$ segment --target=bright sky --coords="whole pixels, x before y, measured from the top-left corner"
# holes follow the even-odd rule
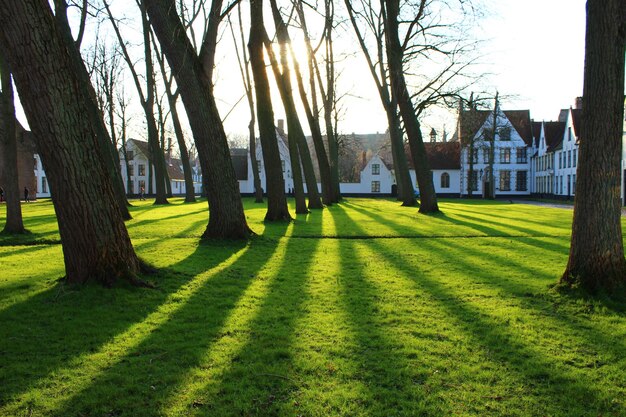
[[[536,120],[555,120],[561,108],[572,106],[575,98],[582,94],[585,20],[585,0],[481,0],[490,14],[482,20],[477,37],[487,40],[482,49],[482,72],[491,74],[476,89],[495,93],[496,89],[504,97],[503,106],[508,109],[530,109],[532,118]],[[343,104],[345,112],[339,127],[341,133],[368,133],[383,132],[387,129],[386,122],[374,84],[362,58],[358,55],[340,77],[340,94],[347,94]],[[227,133],[246,136],[249,117],[248,105],[243,95],[239,70],[235,60],[232,46],[217,48],[216,95]],[[453,130],[456,118],[454,112],[440,112],[421,120],[425,134],[433,126],[439,133],[445,125],[449,133]],[[336,37],[336,49],[359,50],[350,26],[345,26],[344,33]],[[141,112],[137,106],[133,136],[142,136]],[[277,93],[274,97],[275,118],[285,118]],[[130,38],[141,39],[132,29],[126,28],[125,32]],[[267,13],[265,22],[268,29],[272,27],[271,14]],[[230,31],[226,31],[222,40],[230,45]],[[133,84],[127,86],[127,94],[135,94]],[[247,6],[244,2],[244,15],[248,13]]]
[[[483,19],[478,36],[487,41],[482,48],[483,72],[490,74],[478,89],[494,93],[497,89],[504,98],[503,106],[508,109],[530,109],[532,118],[536,120],[555,120],[560,109],[573,105],[575,97],[582,95],[585,22],[585,0],[483,0],[490,14]],[[350,95],[343,104],[347,109],[339,129],[344,133],[364,133],[385,132],[386,122],[370,73],[359,65],[352,65],[349,74],[342,74],[344,93],[349,89]],[[247,105],[243,100],[225,121],[226,131],[245,133],[248,118]],[[424,132],[429,131],[433,126],[439,133],[445,124],[449,133],[454,127],[456,115],[444,112],[439,112],[423,120]],[[233,85],[217,79],[217,93],[221,96],[223,108],[229,108],[241,96],[233,92],[233,87],[220,90],[220,81],[224,87]],[[274,105],[277,119],[284,116],[277,96]],[[347,41],[355,45],[357,41],[353,38]],[[342,36],[353,36],[351,31]]]

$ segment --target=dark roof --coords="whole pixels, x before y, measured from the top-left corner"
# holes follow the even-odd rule
[[[542,123],[533,121],[531,123],[532,125],[532,129],[535,147],[539,146],[540,137],[541,133],[541,127]]]
[[[232,162],[236,175],[237,180],[248,180],[248,153],[247,149],[243,148],[234,148],[230,149],[230,153]]]
[[[565,123],[558,121],[552,121],[548,122],[544,122],[544,132],[546,143],[547,148],[547,152],[554,152],[562,143],[564,133],[565,129]]]
[[[148,160],[150,155],[148,142],[135,139],[128,139],[128,142],[132,142],[144,155]]]
[[[460,169],[460,142],[437,142],[433,143],[424,143],[429,163],[430,169]]]
[[[460,115],[460,128],[458,131],[460,140],[464,145],[469,143],[469,142],[476,134],[485,122],[491,112],[486,110],[477,110],[472,109],[468,110],[464,110]]]
[[[561,109],[559,113],[558,121],[562,122],[566,122],[568,115],[569,109]]]
[[[429,164],[430,170],[455,169],[460,169],[460,156],[461,144],[458,142],[429,142],[424,144]],[[409,164],[409,169],[414,169],[413,158],[407,145],[405,149]]]
[[[572,119],[573,124],[574,128],[574,132],[577,139],[581,138],[580,137],[580,130],[582,119],[582,109],[571,109]]]
[[[180,160],[172,158],[168,163],[166,160],[166,166],[168,174],[170,180],[184,180],[184,173],[182,170],[182,164]]]
[[[523,139],[527,146],[532,146],[533,140],[531,125],[530,113],[529,110],[504,110],[504,113],[518,133],[522,139]]]

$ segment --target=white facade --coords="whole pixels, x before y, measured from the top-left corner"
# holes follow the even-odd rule
[[[495,183],[495,196],[503,195],[510,196],[530,196],[530,148],[524,140],[503,111],[498,110],[496,121],[496,130],[493,168],[494,172],[493,178]],[[489,177],[490,138],[493,130],[494,118],[490,115],[474,135],[472,151],[473,167],[470,175],[470,149],[469,145],[464,145],[461,151],[461,164],[460,195],[468,195],[468,184],[473,184],[472,190],[474,195],[484,195],[489,185]]]

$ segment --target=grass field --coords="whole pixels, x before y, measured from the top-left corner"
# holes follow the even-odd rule
[[[24,205],[25,223],[32,233],[18,238],[0,236],[0,416],[447,416],[451,415],[502,416],[626,416],[626,304],[559,293],[552,287],[566,266],[572,210],[493,202],[453,200],[441,202],[442,215],[423,216],[390,200],[349,199],[329,209],[300,216],[291,224],[263,224],[264,206],[245,200],[248,222],[257,235],[249,243],[223,242],[198,243],[207,221],[206,202],[155,207],[148,202],[135,202],[128,228],[139,255],[161,271],[150,278],[157,289],[130,288],[69,287],[58,282],[63,273],[62,250],[51,203],[41,202]],[[4,224],[4,206],[0,207],[0,224]]]

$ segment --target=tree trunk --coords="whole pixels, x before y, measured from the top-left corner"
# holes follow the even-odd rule
[[[115,200],[119,205],[124,220],[130,220],[132,217],[128,209],[129,204],[125,192],[118,161],[119,157],[115,146],[111,146],[112,141],[103,121],[102,114],[96,106],[88,115],[92,120],[93,125],[98,128],[98,138],[102,140],[98,145],[102,147],[106,165],[109,173],[113,181],[115,196]],[[67,4],[65,0],[55,0],[55,15],[57,27],[68,46],[68,50],[75,68],[75,73],[81,78],[81,82],[87,87],[93,100],[97,102],[97,96],[85,67],[77,45],[72,37],[71,30],[67,18]]]
[[[0,52],[0,73],[2,93],[0,95],[0,154],[3,159],[4,173],[0,173],[5,175],[0,175],[4,180],[1,185],[3,187],[6,204],[6,222],[2,233],[18,234],[17,233],[26,233],[23,223],[20,199],[20,191],[18,174],[17,137],[14,101],[14,97],[11,74],[8,65],[4,56]]]
[[[281,65],[283,69],[283,73],[280,72],[279,65],[273,52],[271,43],[268,39],[264,39],[266,51],[270,59],[270,64],[273,71],[287,117],[288,137],[288,146],[291,165],[291,172],[294,184],[294,193],[296,208],[296,214],[305,214],[309,212],[306,205],[306,200],[304,192],[300,153],[298,144],[299,138],[296,136],[303,135],[291,93],[288,68],[289,63],[286,57],[286,46],[284,38],[283,28],[276,22],[281,52]],[[272,1],[272,9],[274,9],[274,5]],[[279,132],[281,135],[285,132]]]
[[[64,254],[67,282],[82,283],[92,280],[111,286],[118,278],[126,278],[135,282],[140,265],[123,222],[119,205],[115,203],[115,194],[106,163],[105,149],[102,145],[102,129],[92,118],[83,116],[97,113],[97,103],[85,82],[86,73],[77,74],[77,67],[67,50],[76,46],[68,44],[56,24],[47,0],[6,0],[0,3],[0,48],[7,53],[7,60],[14,73],[15,81],[40,154],[45,165],[58,222]]]
[[[251,14],[251,25],[248,45],[250,56],[251,68],[254,79],[258,122],[266,175],[266,182],[268,202],[268,209],[265,217],[265,221],[288,221],[292,219],[289,212],[285,195],[279,150],[277,145],[273,111],[268,77],[265,68],[263,53],[264,40],[267,36],[263,22],[263,0],[250,0]]]
[[[390,102],[389,107],[385,106],[388,121],[390,138],[392,153],[394,157],[394,162],[396,178],[399,190],[399,198],[402,202],[402,206],[412,207],[416,205],[415,193],[409,171],[407,158],[403,143],[399,117],[397,113],[397,107],[394,102]]]
[[[626,30],[626,10],[622,0],[587,0],[587,16],[582,117],[578,168],[571,245],[567,266],[560,283],[574,287],[581,287],[589,291],[613,291],[626,285],[626,266],[622,239],[620,189],[620,171],[622,124],[624,119],[624,93]]]
[[[247,238],[252,233],[246,222],[239,190],[239,186],[232,163],[225,134],[213,95],[211,86],[205,82],[202,65],[185,33],[173,0],[146,0],[145,4],[155,32],[176,79],[194,137],[203,174],[203,182],[209,203],[209,220],[207,228],[203,234],[203,238],[229,238],[238,239]]]
[[[381,1],[382,8],[386,6],[385,27],[386,31],[388,64],[393,96],[397,100],[404,125],[406,129],[420,192],[420,213],[433,213],[439,211],[436,195],[424,145],[420,126],[405,80],[403,70],[403,52],[398,35],[399,0]]]

